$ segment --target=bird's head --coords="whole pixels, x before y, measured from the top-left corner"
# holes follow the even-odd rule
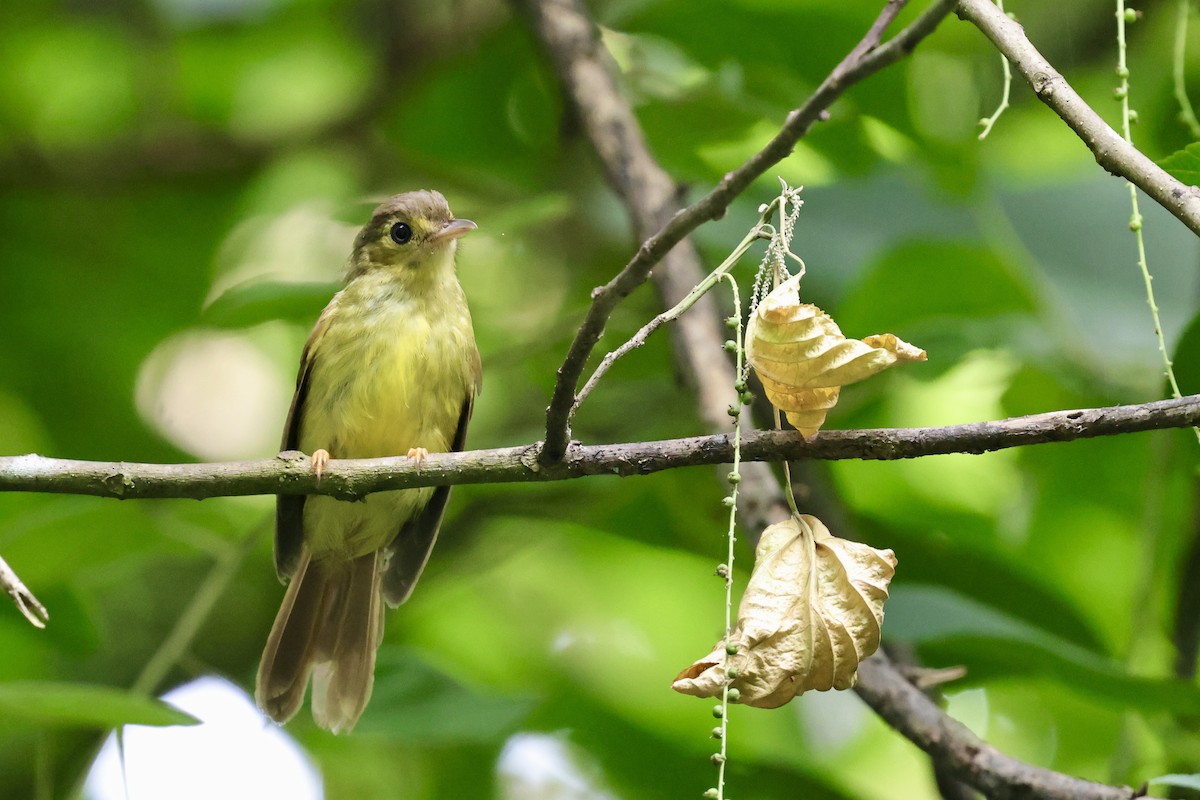
[[[379,269],[396,272],[405,278],[418,280],[445,272],[452,273],[457,239],[476,228],[476,224],[470,220],[455,219],[444,196],[436,191],[422,190],[395,195],[376,208],[371,219],[358,234],[348,266],[349,278]]]

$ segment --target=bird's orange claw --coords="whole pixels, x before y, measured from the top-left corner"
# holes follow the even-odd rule
[[[420,468],[425,458],[429,455],[429,451],[423,447],[416,447],[414,448],[410,448],[407,453],[407,457],[415,462],[418,469]]]
[[[324,449],[316,449],[311,456],[311,469],[319,482],[330,459],[330,455],[328,451]]]

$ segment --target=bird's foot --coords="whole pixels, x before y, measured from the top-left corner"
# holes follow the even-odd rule
[[[423,447],[417,447],[408,449],[407,456],[410,460],[414,461],[416,466],[419,470],[425,459],[429,455],[429,451]]]
[[[324,449],[316,449],[311,456],[311,471],[315,474],[317,481],[320,481],[327,465],[331,457],[328,451]]]

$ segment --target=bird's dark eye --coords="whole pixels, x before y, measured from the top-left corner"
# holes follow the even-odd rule
[[[390,236],[394,242],[400,245],[406,244],[411,240],[413,233],[412,229],[407,223],[401,222],[394,223],[390,230]]]

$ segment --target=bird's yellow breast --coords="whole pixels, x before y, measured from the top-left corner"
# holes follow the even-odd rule
[[[438,452],[450,449],[466,399],[474,392],[478,360],[470,317],[461,289],[453,277],[436,291],[416,293],[382,275],[365,275],[355,280],[335,298],[327,329],[313,345],[311,371],[299,429],[299,447],[306,453],[325,448],[334,459],[405,455],[412,447]],[[402,525],[425,505],[433,491],[430,487],[372,494],[364,502],[348,503],[317,496],[307,499],[304,512],[304,538],[315,557],[325,552],[351,558],[388,544]]]

